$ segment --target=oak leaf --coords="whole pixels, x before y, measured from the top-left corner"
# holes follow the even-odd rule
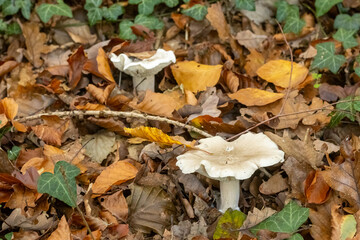
[[[195,93],[199,91],[206,90],[207,87],[211,87],[216,85],[219,79],[222,69],[222,65],[208,65],[200,64],[194,61],[182,61],[175,64],[171,66],[172,72],[177,83],[180,85],[182,84],[185,90],[189,90]]]

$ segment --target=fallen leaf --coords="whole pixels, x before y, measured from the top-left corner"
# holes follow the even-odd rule
[[[270,177],[267,181],[262,183],[259,188],[259,190],[262,194],[269,195],[278,193],[287,189],[289,186],[286,178],[283,178],[281,172],[278,173]]]
[[[61,143],[62,133],[57,129],[56,128],[43,125],[32,126],[31,128],[34,132],[37,137],[42,140],[47,144],[59,146],[61,146]]]
[[[100,47],[98,51],[98,54],[96,58],[97,66],[99,73],[103,76],[105,80],[109,81],[111,83],[115,83],[108,60],[108,58],[104,50]]]
[[[247,229],[252,227],[258,224],[269,217],[275,213],[277,212],[271,208],[267,207],[264,208],[260,210],[259,209],[255,207],[252,211],[249,212],[243,224],[240,229]]]
[[[305,181],[305,194],[308,202],[310,203],[321,204],[325,202],[328,198],[330,193],[330,189],[329,185],[325,182],[323,177],[322,175],[322,171],[316,170],[318,171],[311,171]]]
[[[238,210],[236,210],[228,209],[220,218],[217,224],[214,235],[213,236],[214,239],[238,239],[239,231],[233,231],[233,229],[239,229],[242,225],[245,219],[246,219],[246,215],[242,212]]]
[[[96,34],[92,34],[90,33],[90,29],[88,25],[84,24],[80,21],[75,19],[68,19],[61,23],[66,26],[68,26],[64,28],[67,33],[68,33],[72,40],[76,43],[84,44],[84,45],[88,44],[92,45],[96,42],[97,38]]]
[[[11,60],[7,61],[4,62],[0,61],[0,77],[1,77],[6,74],[12,71],[15,67],[19,65],[19,63],[15,61]]]
[[[263,55],[254,49],[249,49],[250,53],[250,54],[246,56],[246,62],[244,68],[246,72],[250,77],[253,77],[257,76],[257,71],[260,67],[264,65],[265,61],[265,59]]]
[[[207,8],[207,12],[206,18],[217,31],[220,39],[226,42],[231,36],[230,32],[230,28],[226,20],[220,3],[219,2],[217,3],[211,4],[211,6]]]
[[[130,187],[131,189],[131,195],[127,199],[128,204],[129,208],[129,216],[128,221],[129,225],[133,227],[137,231],[145,233],[150,233],[152,230],[161,235],[162,235],[166,227],[171,226],[171,219],[175,217],[176,213],[176,209],[167,193],[160,187],[144,187],[134,184]]]
[[[307,68],[301,65],[294,62],[292,64],[290,61],[282,60],[273,60],[268,62],[259,68],[256,73],[263,79],[276,85],[283,88],[287,88],[290,86],[290,88],[294,88],[304,81],[309,71]],[[291,65],[293,65],[291,83],[289,86],[291,67]]]
[[[19,184],[13,185],[13,187],[14,192],[13,193],[5,205],[5,207],[12,209],[18,208],[22,210],[23,214],[24,212],[25,214],[26,208],[33,208],[36,206],[35,201],[36,201],[39,194],[35,191],[31,190],[24,186]]]
[[[260,50],[262,42],[269,37],[265,35],[259,35],[255,34],[249,30],[244,30],[246,31],[242,31],[238,32],[235,38],[238,42],[240,45],[244,46],[251,51],[253,49],[255,49]]]
[[[36,157],[29,159],[22,167],[21,170],[22,174],[25,174],[27,170],[33,167],[36,169],[37,169],[38,174],[41,174],[45,172],[53,172],[55,163],[54,163],[50,160],[46,158]]]
[[[168,117],[173,119],[172,112],[178,107],[178,103],[171,97],[167,95],[160,93],[155,93],[149,90],[147,90],[144,98],[141,103],[137,103],[138,99],[134,98],[129,104],[129,106],[137,110],[150,114]]]
[[[82,143],[85,149],[85,154],[89,156],[91,160],[101,164],[102,161],[108,156],[112,149],[114,144],[115,144],[115,133],[103,130],[95,134],[91,135],[87,135],[83,138]]]
[[[222,73],[222,77],[226,85],[229,89],[231,93],[233,93],[237,91],[239,87],[240,82],[239,78],[236,74],[231,71],[227,70],[224,70]]]
[[[126,161],[119,161],[115,163],[114,163],[103,170],[99,176],[96,179],[92,188],[93,192],[92,198],[100,195],[106,192],[114,185],[118,185],[134,178],[136,175],[138,171],[136,167],[135,167],[130,163]]]
[[[208,65],[200,64],[194,61],[182,61],[170,66],[175,79],[180,86],[182,84],[185,90],[189,90],[195,93],[201,91],[206,90],[207,87],[211,87],[216,85],[220,77],[221,72],[222,68],[222,65]]]
[[[70,67],[69,70],[69,77],[68,82],[71,89],[74,89],[77,85],[81,79],[82,74],[82,70],[87,60],[87,59],[86,55],[82,46],[80,46],[67,60]]]
[[[102,104],[106,104],[107,100],[115,86],[115,84],[108,84],[102,87],[96,87],[95,85],[91,84],[89,84],[86,88],[90,94]]]
[[[127,203],[122,191],[117,191],[117,192],[111,195],[106,195],[101,197],[100,200],[101,206],[108,210],[111,214],[115,216],[119,219],[124,222],[126,222],[128,215],[128,208]]]
[[[228,94],[229,98],[235,99],[239,102],[247,106],[263,106],[276,101],[284,97],[284,93],[275,93],[255,88],[243,88],[245,89],[241,89],[236,92],[232,94]]]
[[[25,39],[26,49],[24,53],[24,55],[34,66],[38,68],[39,67],[43,64],[43,60],[40,59],[41,53],[46,53],[47,51],[47,46],[45,45],[46,41],[46,34],[40,32],[39,24],[38,24],[34,22],[28,22],[30,23],[26,23],[22,24],[22,32]]]
[[[72,239],[71,235],[70,228],[66,220],[66,219],[65,215],[63,215],[60,221],[56,230],[52,232],[50,236],[47,240],[70,240]]]
[[[191,123],[196,127],[204,130],[210,134],[212,135],[216,135],[216,133],[221,132],[229,133],[234,134],[239,133],[246,130],[249,126],[245,125],[242,121],[239,120],[232,124],[224,123],[223,122],[221,118],[212,117],[208,115],[202,115],[191,120]]]
[[[110,131],[111,132],[115,132],[123,135],[124,133],[125,135],[124,129],[125,125],[122,121],[118,120],[116,120],[113,118],[102,118],[90,117],[86,119],[93,123]]]
[[[132,136],[137,137],[139,137],[148,140],[152,142],[156,142],[164,145],[168,145],[170,146],[173,144],[184,145],[187,147],[191,148],[193,147],[189,144],[185,142],[185,144],[183,141],[183,143],[169,136],[159,129],[151,127],[147,127],[142,126],[135,128],[124,128],[125,133],[131,134]]]
[[[357,229],[357,223],[355,219],[354,215],[350,214],[344,215],[339,213],[339,211],[340,205],[333,205],[331,208],[331,215],[332,219],[331,223],[332,231],[331,239],[356,239],[352,237],[354,237],[356,233]]]

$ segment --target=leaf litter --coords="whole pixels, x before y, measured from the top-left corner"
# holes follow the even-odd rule
[[[131,41],[118,38],[114,33],[115,22],[107,22],[91,28],[80,20],[85,13],[82,7],[73,12],[75,18],[45,16],[48,23],[40,24],[36,18],[18,20],[23,33],[1,38],[0,85],[2,96],[0,107],[0,134],[2,138],[0,169],[0,195],[1,237],[12,233],[13,239],[158,239],[353,239],[359,238],[360,191],[358,167],[360,159],[359,122],[358,82],[359,48],[353,35],[357,31],[349,29],[336,17],[334,39],[320,39],[320,18],[339,1],[315,1],[316,13],[311,13],[295,1],[278,3],[275,13],[275,1],[238,1],[234,4],[247,10],[234,11],[233,6],[223,2],[191,1],[182,11],[163,18],[166,26],[155,34],[143,26],[133,25],[127,34],[132,37],[143,36],[137,40]],[[285,153],[285,162],[256,171],[250,178],[241,182],[238,208],[221,213],[218,209],[220,182],[202,174],[183,174],[176,165],[177,157],[190,149],[196,149],[197,140],[214,135],[233,140],[248,131],[263,132]],[[124,53],[134,59],[142,59],[151,55],[158,48],[174,52],[177,61],[156,74],[156,90],[138,91],[130,76],[117,70],[110,60],[111,52],[117,55]],[[282,14],[285,8],[295,15],[286,16],[283,31],[274,21],[273,15]],[[353,12],[358,6],[356,1],[342,1]],[[355,73],[348,74],[352,67],[353,63]],[[286,32],[295,29],[298,34]],[[171,1],[163,1],[168,7]],[[66,26],[52,28],[58,24]]]

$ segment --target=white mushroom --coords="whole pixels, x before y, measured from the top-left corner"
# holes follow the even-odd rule
[[[219,210],[224,212],[229,208],[238,209],[238,203],[240,195],[240,191],[239,180],[247,179],[259,168],[273,165],[284,161],[284,152],[278,149],[277,145],[263,133],[247,133],[242,135],[236,140],[232,142],[228,142],[219,136],[209,138],[201,139],[200,144],[196,147],[201,150],[190,150],[182,155],[178,156],[176,165],[186,174],[197,172],[207,177],[220,181],[221,200]]]
[[[141,59],[133,57],[129,57],[125,54],[121,54],[118,56],[112,53],[111,60],[115,67],[129,75],[133,76],[133,86],[138,90],[148,90],[154,91],[155,85],[155,75],[165,67],[171,64],[176,62],[175,54],[171,51],[166,51],[162,49],[157,49],[156,53],[149,58]]]

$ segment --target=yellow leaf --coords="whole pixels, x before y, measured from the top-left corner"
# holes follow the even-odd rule
[[[182,61],[184,62],[179,62],[171,66],[171,69],[175,79],[180,86],[182,83],[185,90],[189,90],[196,93],[196,92],[206,90],[207,87],[211,87],[216,85],[220,77],[222,69],[222,65],[208,65],[200,64],[194,61]]]
[[[283,88],[289,88],[289,83],[291,68],[291,62],[284,60],[273,60],[268,62],[259,68],[256,73],[265,80]],[[293,66],[291,82],[290,88],[294,88],[304,81],[308,73],[308,69],[301,65],[293,62]]]
[[[95,197],[104,193],[110,189],[112,185],[118,185],[127,181],[134,178],[138,172],[137,168],[130,163],[126,161],[120,161],[115,163],[114,163],[101,172],[101,173],[96,179],[92,188],[94,194],[93,197]]]
[[[135,137],[138,137],[146,139],[149,141],[171,146],[172,144],[185,145],[186,147],[193,148],[193,147],[188,144],[183,143],[169,136],[163,132],[159,129],[151,127],[147,127],[141,126],[142,127],[132,128],[124,128],[124,131],[129,134],[130,134]]]
[[[254,88],[244,88],[246,89],[241,89],[238,91],[232,94],[228,94],[228,95],[231,99],[235,99],[241,103],[247,106],[263,106],[276,101],[282,98],[283,98],[284,94],[282,93],[274,93]]]

